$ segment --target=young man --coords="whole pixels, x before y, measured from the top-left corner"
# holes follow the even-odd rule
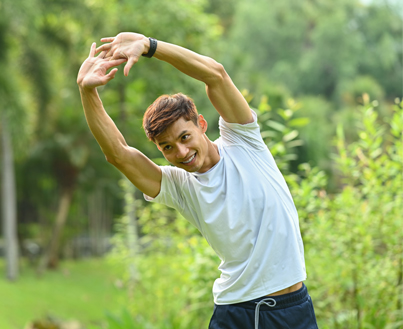
[[[222,65],[211,59],[181,47],[133,33],[121,33],[115,37],[101,39],[105,44],[97,49],[92,44],[89,56],[82,65],[77,80],[88,125],[109,162],[115,166],[130,179],[133,184],[144,193],[147,200],[163,203],[175,208],[197,227],[221,259],[220,270],[222,275],[214,283],[213,291],[215,306],[209,329],[287,328],[317,329],[312,302],[303,281],[306,277],[302,239],[300,233],[297,213],[289,190],[269,151],[261,138],[256,116],[227,74]],[[182,72],[205,83],[208,97],[220,115],[220,138],[213,143],[206,135],[207,122],[197,111],[193,101],[185,95],[161,96],[148,108],[144,116],[143,125],[147,135],[173,166],[158,166],[137,150],[127,145],[122,135],[104,109],[95,87],[108,83],[115,75],[118,68],[106,71],[125,62],[124,75],[128,75],[131,68],[144,55],[149,57],[153,56],[172,65]]]

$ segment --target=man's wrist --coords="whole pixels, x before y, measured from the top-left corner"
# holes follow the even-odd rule
[[[80,84],[78,84],[80,93],[89,93],[93,92],[97,90],[97,87],[92,87],[92,86],[90,87],[84,86]]]
[[[149,52],[150,46],[150,42],[149,38],[144,36],[143,41],[142,39],[144,46],[144,50],[142,54],[143,55],[147,54]]]

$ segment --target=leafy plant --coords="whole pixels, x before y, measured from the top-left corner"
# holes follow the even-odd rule
[[[263,95],[257,109],[258,119],[261,130],[261,134],[270,151],[275,159],[277,165],[282,172],[285,173],[289,171],[290,162],[297,159],[296,147],[303,145],[303,141],[298,138],[300,128],[306,126],[309,122],[309,118],[305,117],[296,117],[295,114],[301,107],[300,103],[291,98],[286,100],[286,109],[279,108],[274,112],[268,102],[268,98]]]
[[[304,235],[309,282],[319,322],[323,327],[346,328],[398,328],[402,323],[401,307],[402,275],[402,220],[401,216],[402,202],[402,137],[403,125],[401,104],[395,106],[394,115],[385,122],[379,120],[377,112],[365,94],[366,104],[358,109],[359,117],[356,122],[359,140],[346,146],[342,126],[339,127],[336,141],[338,152],[334,159],[342,177],[340,192],[332,196],[322,193],[322,198],[315,196],[315,190],[321,185],[311,179],[311,185],[307,188],[302,183],[297,191],[296,205],[299,210],[302,230]],[[303,195],[316,198],[311,211],[307,211],[309,203]]]

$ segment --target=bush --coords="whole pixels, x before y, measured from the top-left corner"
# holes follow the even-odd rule
[[[305,244],[308,275],[308,283],[315,304],[319,327],[334,328],[397,328],[403,326],[401,309],[402,275],[402,173],[402,146],[403,114],[401,106],[396,105],[393,117],[388,119],[386,124],[379,121],[377,113],[369,101],[359,109],[360,117],[356,122],[359,140],[349,145],[345,144],[342,126],[338,127],[336,142],[338,153],[334,158],[342,178],[342,188],[336,195],[328,196],[320,187],[324,185],[322,176],[314,170],[308,172],[308,176],[292,189],[299,214]]]

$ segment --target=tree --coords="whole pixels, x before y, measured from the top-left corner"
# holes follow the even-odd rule
[[[22,95],[27,89],[23,82],[22,73],[19,69],[19,63],[15,55],[21,49],[16,41],[8,36],[11,35],[18,38],[21,33],[21,27],[17,26],[10,18],[13,12],[18,5],[8,1],[4,1],[0,3],[0,46],[2,50],[0,53],[0,67],[2,74],[0,81],[0,99],[2,100],[0,110],[2,149],[1,147],[2,171],[2,194],[1,199],[3,223],[3,234],[5,241],[6,274],[9,280],[16,280],[18,276],[18,256],[17,225],[17,199],[14,164],[15,166],[15,153],[19,158],[26,154],[24,148],[29,141],[29,135],[32,128],[31,122],[33,115],[33,111],[28,107],[29,101]]]
[[[269,81],[284,85],[296,96],[302,94],[321,95],[328,99],[343,104],[343,99],[337,99],[338,89],[358,76],[371,76],[383,87],[387,97],[392,100],[401,92],[401,77],[402,65],[400,60],[402,52],[401,35],[402,18],[394,6],[383,3],[363,4],[360,0],[322,1],[268,1],[258,0],[251,4],[239,1],[228,40],[228,47],[232,55],[223,58],[236,82],[241,80],[247,89],[252,84],[257,91],[250,89],[254,93],[261,94],[264,87]]]
[[[2,116],[2,139],[2,176],[2,201],[3,233],[5,244],[6,268],[6,275],[9,280],[16,280],[18,276],[18,249],[17,234],[16,193],[14,167],[14,157],[8,125],[8,121],[5,115]]]

